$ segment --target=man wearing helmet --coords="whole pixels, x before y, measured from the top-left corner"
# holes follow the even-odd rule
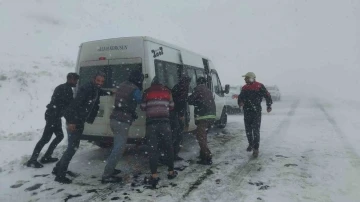
[[[256,76],[253,72],[249,72],[245,75],[243,75],[246,85],[243,86],[240,94],[238,100],[239,107],[243,107],[244,115],[244,120],[246,133],[249,144],[247,151],[249,152],[253,151],[253,156],[257,157],[259,153],[260,136],[261,116],[262,107],[261,106],[262,98],[266,98],[267,112],[270,113],[272,109],[271,107],[272,103],[271,95],[267,90],[264,85],[256,81]]]

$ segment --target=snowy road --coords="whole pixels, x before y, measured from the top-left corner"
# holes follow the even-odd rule
[[[176,168],[180,170],[178,178],[172,181],[165,180],[166,170],[165,166],[160,167],[160,188],[155,190],[148,189],[140,183],[144,176],[148,174],[148,165],[143,148],[130,147],[117,167],[124,171],[121,175],[124,179],[124,184],[108,185],[102,185],[99,180],[105,165],[104,161],[109,151],[84,142],[71,163],[69,169],[80,173],[72,185],[61,185],[54,182],[51,173],[53,165],[48,165],[38,170],[21,167],[32,147],[40,134],[25,140],[9,137],[0,139],[0,151],[9,158],[0,159],[0,201],[65,201],[122,201],[279,201],[360,201],[360,162],[358,145],[360,140],[356,135],[360,127],[357,115],[360,109],[348,104],[337,105],[333,103],[314,99],[304,99],[289,98],[274,104],[272,114],[263,113],[261,135],[260,156],[256,159],[251,158],[251,154],[246,152],[247,141],[245,135],[242,116],[233,115],[229,117],[229,123],[226,129],[212,131],[209,140],[209,144],[214,156],[214,164],[210,166],[202,166],[194,163],[198,154],[198,147],[193,137],[188,137],[181,155],[189,161],[177,163]],[[58,156],[65,149],[64,141],[57,151]],[[17,142],[24,149],[16,148]]]

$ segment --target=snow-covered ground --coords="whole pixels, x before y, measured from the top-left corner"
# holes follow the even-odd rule
[[[55,182],[51,171],[54,165],[47,165],[41,169],[26,168],[22,166],[33,147],[37,138],[41,136],[41,131],[33,131],[34,139],[20,139],[16,136],[0,140],[1,153],[7,152],[8,159],[1,159],[0,186],[1,192],[0,201],[61,201],[67,198],[71,201],[105,201],[116,200],[125,201],[129,200],[136,201],[359,201],[360,159],[357,147],[360,139],[356,134],[360,126],[360,122],[356,115],[360,112],[359,107],[337,101],[331,102],[318,99],[302,99],[294,97],[286,97],[281,101],[274,104],[272,113],[268,114],[264,112],[261,130],[261,141],[260,156],[255,160],[246,151],[247,141],[245,136],[242,115],[230,115],[227,128],[220,130],[215,128],[209,135],[209,144],[214,156],[214,164],[210,166],[204,166],[195,164],[198,154],[198,145],[193,137],[187,135],[184,149],[180,154],[188,161],[176,163],[176,167],[179,171],[179,177],[171,181],[166,179],[166,167],[160,166],[160,187],[155,190],[149,189],[140,183],[149,172],[147,158],[143,147],[136,148],[130,145],[124,157],[118,165],[123,172],[120,176],[124,177],[124,184],[104,185],[99,182],[109,150],[99,148],[87,142],[82,142],[79,150],[70,165],[70,170],[75,171],[81,174],[71,185],[62,185]],[[55,155],[59,156],[65,148],[65,140],[57,149]]]

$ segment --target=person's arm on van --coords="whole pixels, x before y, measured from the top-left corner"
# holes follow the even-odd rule
[[[171,92],[170,95],[169,106],[169,110],[174,110],[174,103],[173,98]]]
[[[142,99],[142,103],[140,104],[140,108],[142,111],[146,111],[147,99],[147,94],[146,90],[143,94]]]
[[[68,129],[72,132],[75,128],[76,123],[78,123],[78,121],[74,115],[76,114],[76,110],[83,104],[84,99],[85,99],[87,94],[90,92],[89,89],[85,88],[79,88],[79,89],[76,96],[70,104],[68,108],[64,111],[64,117],[68,126]]]
[[[99,96],[112,96],[114,93],[114,91],[109,91],[101,89],[99,91]]]
[[[191,105],[195,105],[197,101],[199,96],[199,93],[196,89],[188,98],[188,104]]]
[[[133,100],[134,100],[139,104],[143,103],[142,102],[142,94],[140,90],[141,89],[136,89],[133,94]]]

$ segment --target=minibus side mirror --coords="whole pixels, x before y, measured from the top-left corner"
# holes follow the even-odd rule
[[[228,94],[230,89],[230,85],[228,84],[226,84],[225,87],[224,93],[227,94]]]

